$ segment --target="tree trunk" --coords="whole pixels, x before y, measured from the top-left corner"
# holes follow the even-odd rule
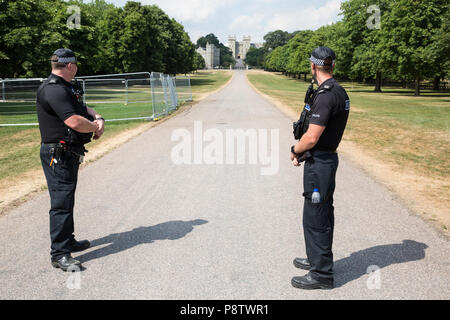
[[[406,88],[406,80],[402,80],[402,88]]]
[[[439,90],[440,78],[440,76],[435,76],[433,83],[433,90]]]
[[[418,96],[420,95],[420,76],[417,76],[415,82],[415,94],[413,95]]]
[[[376,73],[376,77],[375,92],[381,92],[382,77],[382,73],[381,71],[377,71]]]
[[[306,83],[307,79],[307,73],[304,73],[304,80]]]

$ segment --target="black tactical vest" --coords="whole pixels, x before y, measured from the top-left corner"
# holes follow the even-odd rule
[[[70,89],[70,97],[72,101],[74,108],[75,114],[83,117],[91,121],[95,119],[88,113],[86,105],[83,102],[82,98],[83,92],[76,89],[76,86],[66,86],[59,77],[51,75],[49,78],[43,81],[43,84],[38,92],[38,96],[41,91],[47,86],[54,86],[52,85],[63,86]],[[94,133],[81,133],[74,130],[64,124],[65,132],[64,136],[64,140],[67,145],[82,146],[90,142]]]

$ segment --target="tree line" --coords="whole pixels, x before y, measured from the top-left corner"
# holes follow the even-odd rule
[[[265,46],[259,49],[252,48],[247,54],[247,64],[300,77],[310,73],[310,53],[318,46],[327,46],[333,49],[337,56],[336,61],[335,76],[342,79],[363,80],[375,80],[375,91],[381,91],[382,80],[391,80],[401,82],[406,86],[407,82],[415,81],[415,95],[420,95],[420,80],[432,80],[434,89],[439,89],[439,82],[450,75],[450,17],[449,2],[445,0],[349,0],[341,4],[342,20],[315,30],[303,30],[290,33],[280,30],[268,33],[264,38]],[[379,25],[375,24],[378,15]]]
[[[128,1],[122,9],[102,0],[96,0],[86,4],[81,0],[64,1],[60,0],[24,0],[18,1],[0,0],[0,73],[0,77],[46,77],[50,70],[49,58],[57,48],[66,47],[76,52],[79,62],[79,75],[150,71],[161,72],[170,74],[185,73],[196,70],[203,60],[196,56],[195,48],[183,26],[155,5],[143,5],[138,2]],[[67,27],[67,22],[72,13],[68,8],[74,5],[80,8],[80,28],[71,29]]]

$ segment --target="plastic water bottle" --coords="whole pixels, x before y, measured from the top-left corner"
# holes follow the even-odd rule
[[[313,193],[311,199],[312,203],[320,203],[320,194],[318,189],[316,188]]]

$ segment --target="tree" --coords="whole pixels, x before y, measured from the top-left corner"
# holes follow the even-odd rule
[[[104,0],[96,0],[86,4],[81,0],[40,0],[7,1],[0,0],[0,67],[0,77],[42,77],[48,75],[50,68],[49,57],[58,48],[65,47],[70,48],[76,52],[80,66],[79,75],[106,73],[116,73],[142,71],[155,71],[175,73],[190,71],[195,49],[182,25],[170,18],[157,6],[145,6],[129,0],[123,8],[118,8]],[[81,8],[81,23],[80,28],[69,29],[66,24],[70,14],[67,8],[73,4]]]
[[[186,73],[191,70],[191,67],[193,63],[195,49],[195,45],[191,42],[189,37],[185,31],[183,26],[174,19],[172,19],[168,26],[169,27],[170,37],[168,40],[168,47],[164,55],[164,62],[166,67],[164,72],[173,74],[180,73]]]
[[[384,20],[389,14],[389,7],[390,1],[386,0],[352,0],[342,3],[341,8],[343,16],[344,29],[343,32],[347,37],[347,42],[353,50],[344,50],[344,58],[345,64],[349,62],[348,57],[352,56],[349,72],[352,78],[368,78],[375,77],[376,81],[375,92],[381,92],[381,81],[382,73],[391,66],[385,58],[393,53],[388,51],[390,49],[379,45],[383,42],[383,36],[379,27],[369,27],[368,23],[373,15],[371,7],[375,6],[379,8],[381,28],[385,28]]]
[[[314,33],[311,30],[299,31],[286,45],[288,52],[288,60],[286,64],[287,71],[291,73],[298,74],[308,74],[310,71],[310,63],[309,58],[311,53],[313,49],[311,48],[314,44],[315,40],[311,40]]]
[[[390,4],[390,14],[384,19],[382,31],[383,41],[379,46],[383,48],[388,48],[389,53],[393,53],[391,58],[387,57],[397,68],[398,73],[405,75],[415,80],[415,96],[420,96],[420,81],[425,77],[435,76],[438,66],[442,65],[442,58],[445,54],[433,42],[442,37],[441,33],[443,20],[441,16],[446,15],[448,18],[448,3],[444,0],[430,0],[426,1],[414,0],[398,0]]]
[[[266,53],[265,49],[263,48],[255,48],[251,47],[247,53],[246,56],[245,63],[250,66],[261,67],[265,66],[264,65],[264,60]]]
[[[2,27],[0,29],[0,77],[38,76],[48,72],[49,68],[49,59],[52,52],[59,46],[66,43],[60,34],[52,32],[55,28],[53,24],[55,15],[58,11],[58,3],[55,5],[50,1],[45,0],[41,1],[26,0],[22,1],[0,1],[0,23]],[[45,62],[46,68],[40,70]]]
[[[220,42],[218,38],[212,33],[209,34],[203,37],[201,37],[197,40],[197,44],[196,48],[203,47],[201,48],[205,48],[207,43],[212,44],[219,48],[221,43]]]
[[[105,12],[102,19],[101,18],[97,24],[98,42],[97,54],[94,55],[94,59],[97,63],[97,67],[94,73],[106,74],[111,73],[122,73],[124,69],[122,62],[122,58],[123,50],[121,49],[122,45],[122,35],[124,28],[124,12],[122,8],[110,7]]]
[[[278,47],[270,52],[267,57],[266,62],[266,67],[270,70],[277,71],[286,72],[286,65],[288,57],[288,52],[286,46],[281,46],[283,47]]]
[[[279,30],[278,30],[271,32],[267,33],[264,37],[265,42],[264,47],[266,51],[270,51],[273,50],[278,47],[283,46],[294,36],[289,33],[290,32]]]
[[[430,45],[426,47],[428,56],[432,57],[432,60],[435,61],[433,70],[434,69],[433,90],[439,90],[440,79],[447,78],[450,76],[450,9],[450,5],[448,2],[444,4],[443,13],[440,17],[441,18],[440,27],[433,30],[433,34]]]
[[[205,62],[205,61],[201,54],[197,52],[196,51],[193,59],[192,66],[190,71],[195,71],[199,69],[204,69],[206,65]]]

